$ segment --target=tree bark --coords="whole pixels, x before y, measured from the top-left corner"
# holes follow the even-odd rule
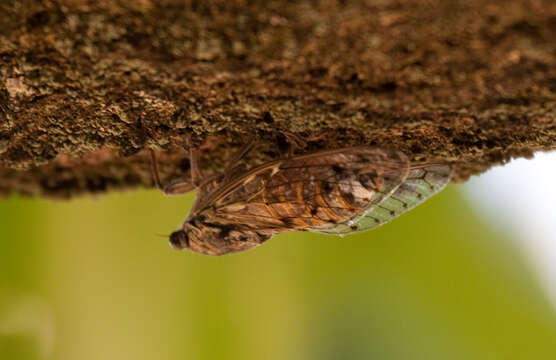
[[[188,174],[186,134],[193,134],[196,143],[204,143],[201,165],[206,172],[222,171],[233,149],[255,137],[261,145],[251,157],[255,163],[283,154],[284,134],[294,134],[305,139],[307,145],[296,150],[304,152],[364,144],[400,149],[414,162],[432,161],[454,163],[456,182],[510,159],[556,148],[556,3],[552,0],[419,0],[345,1],[139,0],[135,1],[113,0],[5,0],[0,3],[0,193],[24,193],[58,198],[117,189],[153,186],[146,148],[160,149],[161,175],[165,181]]]

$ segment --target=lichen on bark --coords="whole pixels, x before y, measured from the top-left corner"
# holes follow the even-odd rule
[[[212,172],[223,169],[231,149],[256,136],[269,150],[258,153],[259,161],[276,155],[285,131],[310,138],[305,151],[364,144],[398,148],[415,161],[438,161],[455,163],[457,182],[516,156],[530,156],[534,151],[556,149],[556,3],[552,1],[451,0],[315,1],[166,0],[162,1],[8,0],[0,3],[0,191],[59,197],[152,185],[146,149],[152,147],[169,153],[161,157],[163,179],[186,175],[188,168],[185,134],[194,134],[198,143],[206,139],[203,167]]]

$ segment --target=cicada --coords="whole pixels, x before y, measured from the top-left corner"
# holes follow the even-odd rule
[[[165,187],[161,186],[154,152],[151,150],[154,178],[157,185],[167,195],[181,194],[196,187],[198,193],[192,210],[180,229],[170,234],[170,245],[176,249],[185,249],[206,255],[221,255],[246,250],[260,245],[276,234],[293,231],[307,231],[327,234],[344,235],[370,230],[384,224],[421,203],[445,187],[451,178],[452,166],[445,164],[419,164],[411,165],[406,155],[400,151],[370,146],[350,147],[279,159],[246,170],[236,164],[250,150],[250,144],[241,150],[223,173],[204,179],[198,165],[199,151],[190,145],[191,182],[178,182]]]

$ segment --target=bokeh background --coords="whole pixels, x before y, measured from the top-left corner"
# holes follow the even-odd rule
[[[191,206],[195,194],[169,199],[154,190],[76,199],[68,202],[12,197],[0,201],[0,359],[366,359],[547,359],[556,357],[556,320],[552,287],[556,282],[550,272],[556,249],[548,250],[556,235],[549,232],[556,212],[556,196],[548,174],[556,168],[554,155],[539,162],[522,160],[492,171],[463,185],[454,185],[402,217],[374,231],[343,238],[303,233],[281,235],[249,252],[217,258],[175,251],[167,246],[167,235],[183,221]]]

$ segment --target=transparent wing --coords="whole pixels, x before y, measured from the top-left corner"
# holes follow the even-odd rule
[[[448,183],[452,175],[452,167],[449,165],[435,164],[412,167],[405,181],[388,197],[384,199],[381,203],[372,205],[357,216],[332,228],[310,230],[323,233],[343,235],[371,230],[388,222],[420,204],[443,189]]]

